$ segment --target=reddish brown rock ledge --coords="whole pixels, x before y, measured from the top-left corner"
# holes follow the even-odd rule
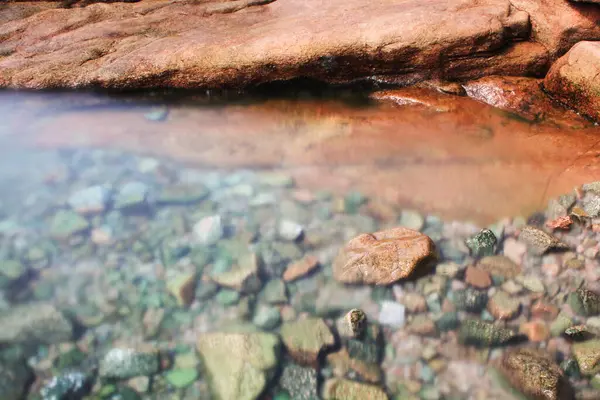
[[[582,113],[595,120],[600,122],[600,42],[579,42],[554,64],[544,80],[544,87],[551,95]]]

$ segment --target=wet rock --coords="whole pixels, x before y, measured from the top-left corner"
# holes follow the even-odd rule
[[[502,277],[506,279],[511,279],[515,277],[521,273],[521,269],[519,265],[506,256],[499,255],[497,256],[490,256],[482,258],[478,263],[478,266],[489,273],[493,276],[498,276]]]
[[[319,264],[319,262],[317,258],[309,254],[300,260],[289,265],[283,274],[283,278],[285,282],[290,282],[303,277],[311,272],[317,268]]]
[[[583,209],[592,218],[600,216],[600,194],[595,193],[591,192],[587,192],[584,196],[582,200]]]
[[[167,282],[167,290],[174,296],[177,301],[178,305],[187,307],[193,302],[195,295],[197,276],[195,272],[180,273],[171,278]]]
[[[70,340],[73,333],[73,328],[71,322],[59,311],[54,306],[44,303],[30,303],[30,304],[13,307],[4,312],[0,313],[0,343],[37,342],[52,344]]]
[[[478,313],[482,311],[486,306],[488,301],[488,297],[487,292],[471,288],[467,288],[463,290],[458,290],[453,292],[453,302],[458,310],[466,311],[474,313]]]
[[[406,321],[405,311],[405,307],[401,304],[393,301],[383,301],[381,304],[381,308],[379,316],[379,322],[383,325],[388,325],[394,328],[399,328],[403,327]]]
[[[344,312],[349,308],[360,308],[371,299],[372,289],[368,287],[355,288],[342,285],[335,282],[330,282],[319,290],[315,304],[316,312],[319,315],[327,316],[339,313]]]
[[[260,294],[261,299],[266,302],[272,304],[278,304],[287,303],[288,299],[287,292],[285,284],[282,280],[278,279],[270,279],[264,286]]]
[[[581,315],[588,316],[592,316],[600,314],[600,295],[590,290],[583,288],[581,288],[576,291],[576,296],[571,296],[569,300],[571,307],[575,312]]]
[[[366,315],[363,310],[357,309],[352,309],[342,318],[339,321],[337,325],[339,335],[343,337],[353,337],[357,338],[362,336],[365,330],[367,323],[367,319]]]
[[[241,297],[239,292],[234,290],[226,289],[221,289],[216,296],[216,301],[220,304],[224,306],[231,306],[238,303]]]
[[[461,343],[468,345],[472,345],[480,347],[492,347],[504,345],[518,338],[517,333],[510,329],[503,328],[495,324],[477,320],[466,320],[461,325],[459,331],[459,339]]]
[[[441,332],[445,332],[457,329],[460,324],[460,320],[457,312],[446,312],[439,317],[435,322],[436,328]]]
[[[550,335],[550,331],[547,325],[544,321],[538,320],[534,320],[525,323],[521,325],[518,332],[526,336],[530,342],[543,342],[547,340]]]
[[[303,367],[292,364],[287,364],[283,369],[279,382],[280,386],[288,392],[293,399],[304,400],[313,400],[318,399],[317,386],[317,372],[314,368]]]
[[[387,285],[417,273],[422,273],[427,261],[434,256],[434,245],[430,238],[418,232],[403,228],[395,228],[385,231],[377,232],[373,234],[362,234],[349,241],[339,253],[333,263],[333,273],[336,280],[346,283],[357,283]]]
[[[335,342],[334,337],[329,328],[322,319],[316,318],[308,318],[306,319],[284,323],[281,328],[280,333],[283,341],[288,351],[294,360],[301,365],[311,366],[316,367],[319,354],[323,350],[328,347],[333,346]]]
[[[27,387],[31,382],[33,377],[33,373],[28,367],[24,359],[16,358],[17,359],[3,360],[5,359],[0,360],[0,399],[19,399],[24,398]]]
[[[261,259],[254,253],[243,255],[243,256],[239,258],[237,264],[228,269],[227,271],[211,274],[211,279],[220,285],[231,288],[243,293],[255,293],[261,290],[262,282],[260,277],[261,263]]]
[[[379,387],[374,385],[356,382],[344,379],[330,379],[325,382],[323,390],[323,399],[328,400],[344,399],[347,400],[360,400],[364,399],[375,400],[387,400],[388,398],[387,394]]]
[[[157,194],[156,201],[158,205],[188,205],[200,202],[209,196],[209,192],[207,188],[198,184],[193,185],[175,185],[166,187]]]
[[[573,343],[572,349],[574,356],[577,361],[581,373],[586,376],[591,376],[600,373],[600,340],[596,339],[578,343]]]
[[[417,231],[420,231],[424,226],[425,221],[423,216],[419,213],[415,211],[411,210],[402,210],[399,221],[399,225],[406,228]]]
[[[69,206],[77,212],[81,214],[95,214],[104,212],[110,199],[111,192],[109,188],[101,185],[97,185],[79,191],[74,193],[69,197],[68,202]]]
[[[255,400],[262,392],[272,377],[277,366],[280,349],[280,342],[277,336],[269,333],[211,333],[203,334],[198,338],[197,349],[203,359],[203,363],[214,397],[225,400]]]
[[[349,352],[344,347],[341,350],[327,355],[327,362],[333,369],[334,375],[341,378],[348,376],[350,372],[354,372],[364,380],[370,383],[379,383],[382,379],[382,372],[377,363],[369,363],[359,359],[351,358]]]
[[[53,377],[50,381],[46,383],[40,391],[43,400],[60,400],[77,399],[82,398],[89,393],[91,386],[91,377],[81,372],[70,372],[63,375]]]
[[[199,376],[198,371],[194,368],[182,368],[178,369],[174,369],[165,374],[165,378],[170,385],[178,389],[184,388],[193,384],[197,380]]]
[[[60,210],[53,217],[50,224],[50,236],[55,239],[60,240],[66,240],[73,236],[87,231],[90,226],[89,222],[82,216],[72,211],[64,210]]]
[[[270,330],[275,328],[281,321],[281,317],[279,309],[276,307],[271,306],[259,305],[256,310],[252,322],[259,327],[265,330]]]
[[[472,266],[468,266],[465,271],[465,282],[474,287],[480,289],[485,289],[492,285],[491,277],[489,273],[483,269]]]
[[[295,241],[301,237],[303,233],[303,226],[293,221],[283,219],[285,220],[280,221],[278,228],[278,232],[280,237],[285,240],[290,241]]]
[[[573,393],[568,381],[564,376],[562,371],[549,355],[541,350],[529,348],[507,350],[499,362],[500,370],[508,381],[523,394],[532,399],[541,400],[565,400],[573,398]]]
[[[564,250],[568,249],[568,246],[560,242],[560,240],[553,236],[537,228],[529,226],[525,226],[519,235],[519,240],[525,242],[534,254],[541,255],[551,249]]]
[[[511,296],[505,292],[501,291],[498,291],[489,299],[487,307],[488,311],[493,315],[495,319],[504,320],[508,320],[516,317],[519,312],[520,308],[520,303],[519,299]]]
[[[167,107],[156,107],[151,110],[145,113],[144,112],[144,116],[147,120],[155,122],[160,122],[165,121],[168,115],[169,111]]]
[[[224,229],[222,219],[219,215],[214,215],[202,219],[193,226],[193,232],[195,237],[200,244],[209,246],[215,244],[222,238],[224,233]]]
[[[26,274],[28,270],[24,264],[17,260],[2,260],[0,263],[0,288],[9,288],[11,285],[11,283],[17,280]]]
[[[142,208],[146,206],[146,201],[148,200],[149,192],[149,187],[145,183],[135,181],[126,183],[121,187],[115,199],[114,206],[115,208],[123,210],[132,210]]]
[[[98,373],[101,378],[127,379],[139,376],[149,376],[157,373],[160,369],[158,351],[143,351],[132,348],[112,348],[100,361]]]
[[[473,256],[479,258],[479,257],[492,256],[496,252],[497,239],[493,232],[488,229],[483,229],[477,234],[467,239],[466,239],[465,243]]]
[[[585,115],[600,122],[600,100],[598,94],[600,90],[600,82],[597,78],[600,69],[600,43],[588,41],[583,41],[574,45],[568,52],[553,64],[544,80],[544,87],[551,95]]]

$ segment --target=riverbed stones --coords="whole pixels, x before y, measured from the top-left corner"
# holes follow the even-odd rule
[[[203,334],[198,338],[197,349],[202,358],[204,369],[207,375],[214,398],[225,400],[255,400],[262,392],[267,384],[271,379],[277,366],[280,349],[280,341],[276,335],[262,332],[234,333],[215,332]]]
[[[71,339],[73,332],[73,327],[71,322],[58,310],[53,305],[45,303],[32,303],[25,305],[16,306],[0,313],[0,343],[40,342],[49,344],[58,343]]]
[[[498,291],[489,299],[487,307],[488,310],[495,319],[502,320],[508,320],[516,317],[519,311],[520,307],[520,303],[519,299],[512,296],[503,291]]]
[[[187,307],[193,302],[195,295],[197,280],[197,275],[195,271],[188,272],[180,273],[169,279],[167,283],[167,290],[174,296],[177,301],[178,305]]]
[[[78,191],[74,193],[69,197],[68,202],[69,206],[78,213],[86,215],[101,213],[105,211],[110,198],[111,193],[108,187],[101,185],[96,185]]]
[[[461,343],[468,345],[472,345],[480,347],[492,347],[504,345],[514,340],[518,337],[517,333],[511,329],[504,328],[496,324],[474,319],[470,319],[463,322],[459,329],[459,339]]]
[[[493,276],[498,276],[502,277],[506,279],[511,279],[515,277],[520,274],[521,270],[520,266],[513,261],[509,258],[505,256],[501,255],[497,255],[493,256],[488,256],[481,259],[478,263],[479,268],[483,269],[489,273]]]
[[[140,209],[146,206],[146,202],[148,198],[150,189],[148,185],[142,182],[136,181],[132,181],[124,184],[120,189],[115,198],[114,208],[127,211]]]
[[[280,332],[283,342],[292,357],[299,365],[317,367],[319,354],[326,348],[334,345],[335,341],[334,337],[329,328],[321,318],[307,318],[292,322],[283,323]]]
[[[383,325],[387,325],[397,329],[403,327],[406,321],[406,310],[405,306],[401,304],[394,301],[386,301],[381,302],[381,307],[379,315],[379,322]]]
[[[473,266],[468,266],[465,271],[465,282],[474,287],[480,289],[485,289],[489,287],[492,283],[491,277],[489,273],[484,269]]]
[[[188,205],[200,202],[206,198],[210,193],[205,186],[199,184],[191,185],[180,184],[176,185],[169,185],[162,189],[156,196],[156,203],[163,206],[174,205]]]
[[[300,260],[292,263],[287,267],[283,274],[283,280],[287,282],[291,282],[301,278],[309,274],[317,268],[319,264],[318,260],[315,256],[307,255]]]
[[[20,399],[25,397],[25,391],[33,376],[32,372],[27,365],[24,359],[19,358],[15,360],[0,360],[0,399]]]
[[[573,344],[572,349],[575,358],[583,375],[590,376],[600,373],[600,340],[596,339]]]
[[[318,399],[317,384],[317,372],[315,369],[308,367],[303,367],[293,364],[286,364],[281,374],[279,382],[281,387],[289,393],[292,399],[303,400],[314,400]]]
[[[100,362],[98,372],[100,376],[104,378],[127,379],[139,376],[149,376],[157,373],[160,368],[158,351],[154,350],[140,350],[133,348],[113,348],[106,353]]]
[[[211,279],[219,285],[233,289],[243,293],[255,293],[261,290],[262,282],[260,277],[261,265],[261,260],[256,253],[250,253],[241,256],[238,260],[237,263],[224,272],[220,272],[215,274],[211,274]]]
[[[60,240],[66,240],[78,234],[86,232],[91,227],[87,219],[75,212],[68,210],[59,210],[52,219],[50,223],[50,236],[55,239]]]
[[[600,295],[590,290],[583,288],[581,288],[576,291],[576,297],[571,296],[569,303],[574,311],[582,315],[587,316],[592,316],[600,314]]]
[[[325,382],[322,395],[324,400],[335,400],[339,399],[350,400],[361,400],[365,399],[374,400],[388,400],[387,394],[379,387],[374,385],[352,381],[345,379],[334,378]]]
[[[487,292],[469,287],[463,290],[457,290],[452,293],[453,302],[458,310],[467,311],[473,313],[478,313],[482,311],[486,306],[488,301],[488,297]]]
[[[491,230],[487,229],[482,229],[480,232],[473,236],[466,239],[465,242],[470,251],[472,256],[477,258],[494,255],[495,251],[496,251],[497,239],[495,235]]]
[[[499,363],[500,370],[504,376],[512,385],[529,398],[537,400],[562,400],[571,399],[573,395],[572,390],[560,367],[553,361],[550,355],[541,350],[530,348],[522,348],[518,349],[512,349],[505,352]]]
[[[538,228],[530,226],[525,226],[521,231],[519,235],[519,240],[525,242],[533,253],[537,255],[542,255],[551,249],[562,250],[568,249],[568,245],[561,243],[559,239],[549,234]]]
[[[388,285],[417,273],[424,273],[423,268],[426,268],[426,261],[434,256],[434,245],[429,237],[418,232],[405,228],[400,227],[369,234],[362,234],[349,241],[338,254],[333,263],[333,274],[335,279],[342,283]]]
[[[208,216],[203,218],[199,221],[193,226],[193,233],[195,238],[200,244],[209,246],[217,243],[223,236],[224,232],[224,228],[222,219],[220,215],[214,215],[212,216]]]

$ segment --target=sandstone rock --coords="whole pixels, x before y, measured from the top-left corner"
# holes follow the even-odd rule
[[[371,363],[355,358],[351,358],[346,348],[342,348],[341,350],[327,355],[327,362],[333,369],[334,375],[341,378],[345,377],[351,370],[358,374],[361,378],[370,383],[379,383],[382,378],[382,371],[377,363]]]
[[[497,319],[502,320],[506,320],[514,318],[518,314],[520,307],[520,303],[519,299],[511,296],[503,291],[498,291],[489,299],[487,307],[488,311]]]
[[[441,74],[451,79],[480,76],[484,73],[509,74],[539,74],[545,68],[547,49],[535,43],[513,43],[530,37],[529,15],[506,0],[490,0],[475,2],[470,0],[419,2],[376,0],[365,6],[364,2],[310,0],[300,4],[287,0],[268,2],[253,0],[230,2],[213,1],[202,3],[177,2],[166,7],[156,0],[134,3],[94,4],[83,8],[57,9],[24,16],[1,26],[5,56],[0,59],[0,86],[37,88],[48,87],[201,87],[239,86],[303,76],[336,82],[375,75],[400,75],[405,81]]]
[[[309,318],[292,322],[284,323],[281,328],[281,337],[289,353],[296,362],[302,365],[316,367],[320,352],[326,348],[333,345],[335,341],[334,337],[329,328],[322,319],[316,318]]]
[[[313,256],[309,255],[300,260],[289,265],[285,271],[283,275],[283,281],[290,282],[300,278],[308,274],[312,271],[318,266],[319,262],[317,258]]]
[[[553,97],[595,120],[600,122],[600,43],[583,41],[576,44],[562,57],[554,63],[544,80],[544,87]],[[600,16],[596,23],[600,28]]]
[[[434,257],[434,245],[430,238],[416,231],[401,227],[369,234],[362,234],[348,242],[338,254],[333,264],[334,279],[346,283],[359,283],[385,285],[393,283],[401,279],[409,277],[416,272],[420,274],[419,267],[424,265],[426,260]]]
[[[224,400],[256,400],[272,377],[274,371],[277,366],[280,347],[280,342],[277,336],[269,333],[208,333],[200,336],[197,343],[197,348],[203,360],[203,364],[209,380],[214,397]]]
[[[529,398],[537,400],[565,400],[573,398],[572,390],[560,367],[551,359],[550,355],[540,350],[529,348],[507,350],[499,362],[500,370],[508,381],[523,394]]]
[[[467,266],[465,273],[465,282],[476,288],[481,289],[485,289],[489,287],[492,282],[490,274],[484,269],[472,266]]]
[[[0,343],[38,342],[52,344],[70,340],[73,333],[73,328],[71,322],[59,311],[53,305],[42,303],[32,303],[26,305],[16,306],[0,314]]]
[[[553,60],[563,54],[576,43],[583,40],[600,40],[600,11],[596,5],[575,3],[567,1],[537,0],[513,0],[512,4],[518,9],[528,13],[530,17],[532,30],[532,36],[535,41],[544,45],[549,52],[549,59]]]
[[[568,249],[568,246],[562,243],[555,237],[537,228],[529,226],[525,226],[519,235],[519,240],[525,242],[534,253],[538,255],[542,255],[549,250],[554,249],[561,249],[563,250]]]
[[[326,400],[335,400],[339,399],[352,400],[360,400],[364,399],[375,400],[387,400],[388,396],[382,389],[377,386],[343,379],[331,379],[325,382],[323,390],[323,398]]]

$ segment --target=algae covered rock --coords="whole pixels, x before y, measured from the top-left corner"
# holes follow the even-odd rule
[[[504,328],[494,324],[478,320],[466,320],[461,325],[459,329],[459,339],[461,343],[468,345],[472,345],[480,347],[491,347],[503,345],[519,338],[519,335],[514,331],[510,329]]]
[[[484,229],[475,235],[465,240],[465,243],[474,257],[481,257],[490,256],[494,255],[496,248],[497,242],[497,238],[491,230],[487,229]]]
[[[104,378],[126,379],[139,376],[147,376],[152,375],[158,372],[160,368],[159,361],[158,352],[153,350],[147,351],[138,350],[133,348],[113,348],[107,353],[101,361],[99,367],[99,375]]]
[[[529,348],[507,350],[500,360],[499,369],[507,380],[517,389],[529,398],[537,400],[567,400],[573,398],[573,393],[568,381],[563,374],[562,370],[552,359],[549,354],[537,349]]]
[[[267,384],[271,379],[278,364],[278,359],[280,348],[280,342],[277,336],[269,333],[257,332],[247,332],[245,333],[207,333],[200,336],[197,343],[197,349],[202,358],[205,371],[208,376],[214,398],[220,400],[254,400],[261,394]]]
[[[343,283],[387,285],[415,274],[420,267],[426,266],[426,261],[435,256],[433,241],[427,236],[417,231],[400,227],[370,234],[362,234],[349,241],[339,252],[333,263],[333,274],[335,279]]]
[[[600,340],[596,339],[597,340],[591,340],[579,343],[573,343],[572,350],[575,358],[583,375],[590,376],[600,373]]]
[[[70,340],[73,333],[72,323],[59,311],[53,305],[42,303],[32,303],[26,305],[16,306],[0,314],[0,343],[34,342],[49,343],[57,343]]]
[[[319,354],[324,348],[334,345],[335,341],[334,337],[329,328],[321,318],[307,318],[296,321],[283,324],[280,331],[282,339],[288,351],[294,360],[302,365],[316,367]]]

